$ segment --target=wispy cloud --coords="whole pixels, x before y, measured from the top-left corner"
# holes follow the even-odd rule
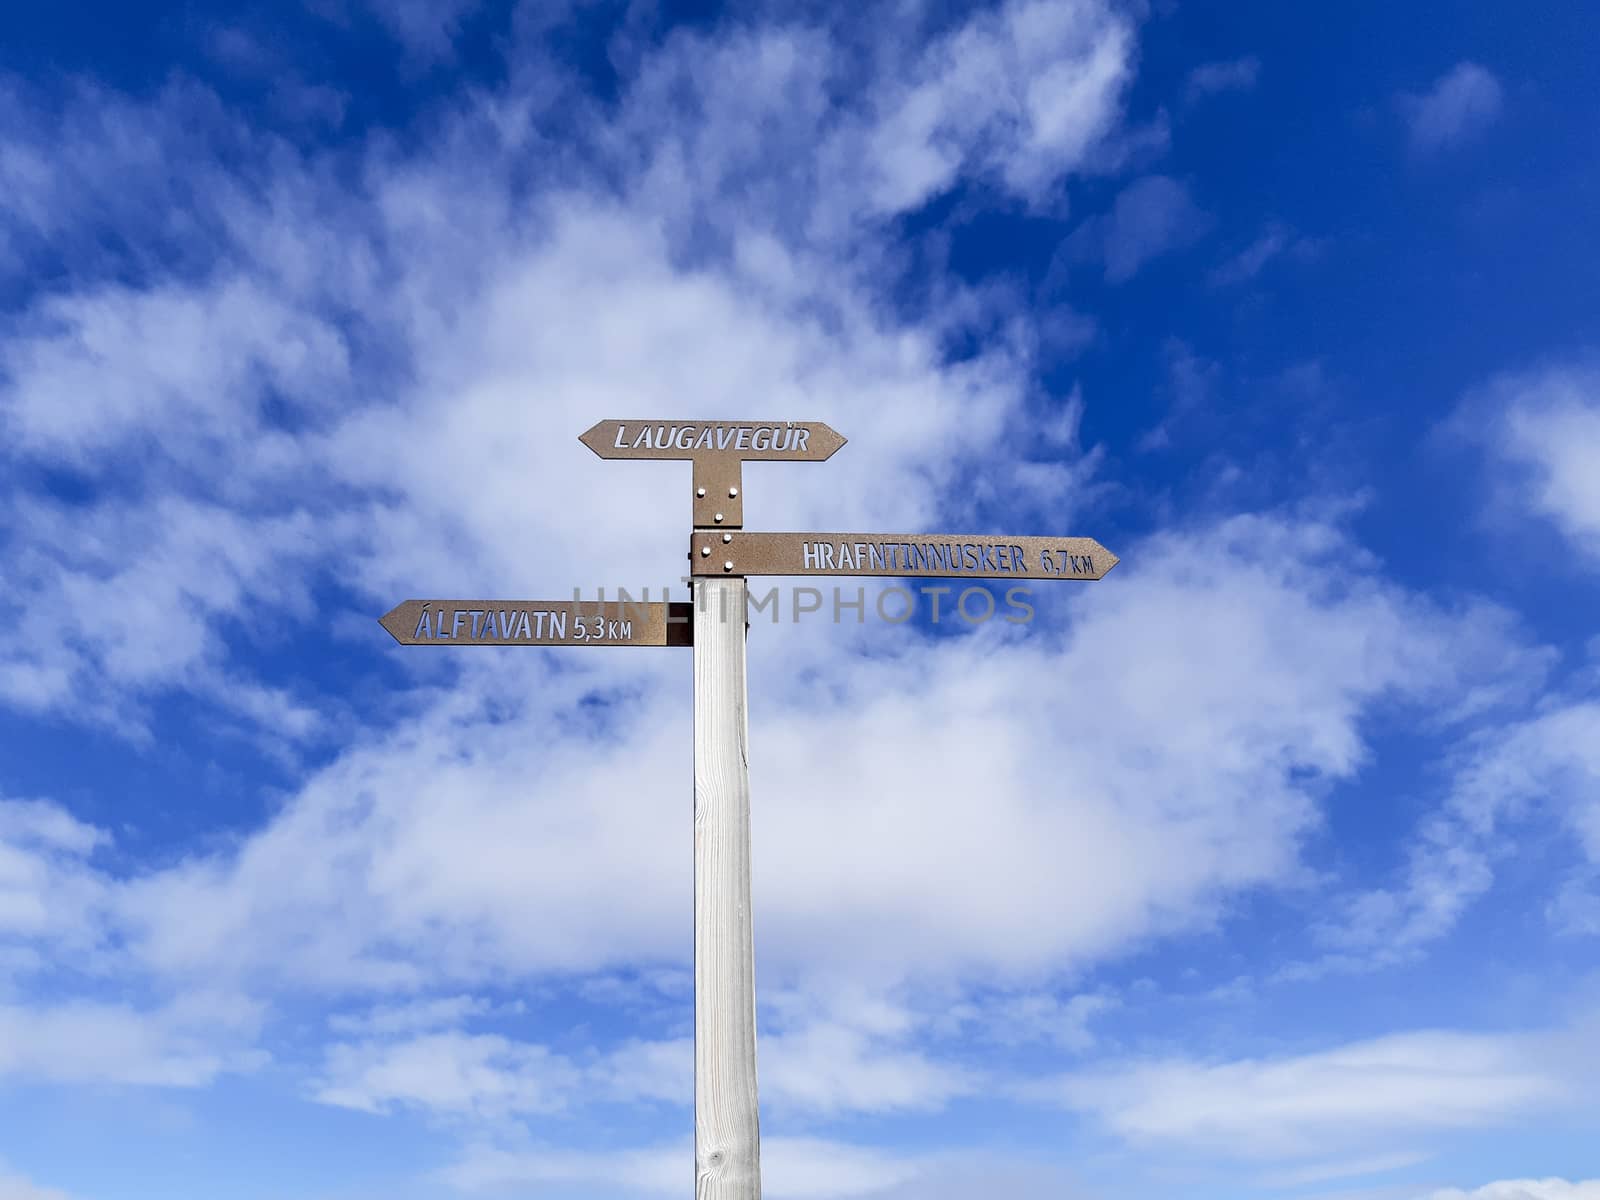
[[[1424,1200],[1600,1200],[1600,1180],[1572,1181],[1556,1178],[1499,1181],[1470,1190],[1448,1189],[1432,1193]]]
[[[1030,1093],[1094,1114],[1116,1133],[1138,1144],[1174,1142],[1220,1157],[1287,1157],[1325,1154],[1336,1147],[1357,1148],[1430,1130],[1481,1127],[1564,1100],[1574,1081],[1559,1068],[1559,1049],[1524,1038],[1419,1031],[1303,1055],[1213,1063],[1182,1059],[1156,1060],[1084,1071],[1029,1087]]]
[[[1201,238],[1213,225],[1213,218],[1196,204],[1186,183],[1159,174],[1138,179],[1120,192],[1107,213],[1084,222],[1065,242],[1053,271],[1059,272],[1071,261],[1099,261],[1103,264],[1106,281],[1119,284],[1133,277],[1147,263],[1160,255],[1184,248]]]
[[[772,797],[758,848],[757,886],[770,970],[861,969],[885,980],[977,962],[1001,974],[1085,961],[1126,940],[1204,920],[1219,895],[1293,872],[1297,840],[1316,820],[1302,777],[1348,777],[1364,760],[1359,715],[1374,697],[1456,691],[1478,652],[1504,658],[1504,622],[1489,610],[1452,617],[1358,574],[1351,549],[1334,531],[1248,519],[1143,546],[1137,592],[1083,597],[1070,641],[1005,639],[998,630],[945,644],[937,656],[815,659],[834,700],[819,712],[801,691],[769,708],[757,783]],[[683,743],[675,698],[636,678],[626,755],[598,759],[582,741],[562,748],[527,744],[503,714],[538,723],[562,709],[569,692],[527,688],[529,665],[473,675],[471,687],[316,775],[275,821],[235,851],[134,880],[119,898],[130,946],[153,968],[178,973],[292,973],[302,983],[480,980],[488,970],[595,969],[676,956],[688,881],[681,863],[656,852],[673,837],[674,811],[656,793]],[[1001,774],[959,749],[975,736],[1006,746],[1063,726],[1084,735],[1043,760],[1017,756]],[[922,752],[911,761],[885,760],[877,749],[907,736],[905,695],[918,694]],[[984,838],[970,837],[966,799],[976,787],[987,796]],[[753,655],[811,653],[803,628]],[[860,835],[844,847],[830,833],[848,808]],[[1156,751],[1142,733],[1157,710],[1168,733]],[[1118,845],[1112,872],[1081,832],[1094,828],[1098,845]],[[1152,649],[1142,668],[1112,648],[1136,642]],[[1017,926],[1016,911],[1056,911],[1056,921]],[[527,911],[567,911],[563,922],[528,923]],[[1022,674],[1040,682],[1024,699],[1009,684]],[[1226,680],[1248,669],[1256,686],[1241,692]],[[294,863],[295,888],[282,888],[283,863]],[[610,832],[619,821],[636,835],[620,843]]]
[[[1418,826],[1399,884],[1345,896],[1315,928],[1319,939],[1334,950],[1333,961],[1288,968],[1288,977],[1311,977],[1326,969],[1362,969],[1406,959],[1453,930],[1470,905],[1492,889],[1498,867],[1525,844],[1520,834],[1530,828],[1561,832],[1572,847],[1546,890],[1548,914],[1559,926],[1587,930],[1600,888],[1600,728],[1600,706],[1591,701],[1550,699],[1543,713],[1527,720],[1495,724],[1460,748],[1445,803]]]
[[[1191,70],[1186,80],[1185,95],[1188,100],[1193,101],[1209,95],[1233,91],[1246,91],[1254,88],[1260,74],[1261,62],[1254,54],[1235,59],[1205,63]]]
[[[762,1191],[776,1200],[828,1200],[867,1196],[889,1200],[922,1196],[942,1200],[979,1194],[987,1186],[1004,1183],[1007,1194],[1033,1200],[1062,1195],[1065,1173],[1035,1174],[1030,1181],[1026,1168],[973,1149],[939,1153],[896,1152],[848,1142],[810,1137],[768,1136],[761,1139]],[[684,1188],[685,1164],[692,1161],[692,1146],[670,1143],[617,1152],[577,1153],[545,1147],[529,1148],[476,1147],[444,1173],[444,1179],[469,1194],[517,1185],[574,1183],[620,1190],[629,1198],[672,1194]]]
[[[77,820],[59,806],[45,801],[23,801],[0,798],[0,936],[13,943],[52,953],[90,954],[101,945],[103,908],[110,880],[93,866],[91,855],[112,840],[106,832]]]
[[[1308,1185],[1377,1175],[1398,1171],[1428,1160],[1429,1154],[1411,1151],[1401,1151],[1378,1155],[1310,1162],[1299,1166],[1271,1171],[1260,1178],[1259,1186],[1272,1189],[1302,1188]]]
[[[1470,395],[1444,429],[1454,438],[1478,447],[1496,470],[1497,500],[1503,512],[1529,514],[1550,522],[1587,561],[1600,566],[1600,474],[1593,466],[1600,458],[1600,370],[1586,363],[1562,363],[1533,371],[1502,375]]]
[[[954,373],[940,366],[940,329],[890,329],[856,281],[879,223],[972,176],[1040,201],[1117,125],[1132,52],[1130,27],[1102,3],[1069,6],[1016,3],[973,18],[928,46],[884,45],[885,63],[864,92],[836,101],[825,78],[836,49],[826,28],[774,29],[675,40],[652,56],[611,116],[574,105],[573,169],[565,186],[511,203],[524,143],[501,105],[543,120],[552,101],[543,78],[502,99],[469,98],[441,113],[440,149],[406,162],[377,147],[321,158],[276,150],[198,85],[175,85],[147,103],[87,92],[56,106],[31,96],[0,160],[17,185],[5,222],[27,245],[52,246],[80,267],[70,288],[42,295],[0,344],[0,406],[11,456],[70,475],[90,492],[86,503],[35,494],[16,497],[8,554],[12,580],[36,599],[0,645],[0,689],[13,704],[141,732],[149,704],[175,691],[194,691],[291,741],[323,726],[292,687],[264,687],[231,669],[220,629],[242,615],[305,614],[319,580],[383,591],[475,570],[491,589],[528,581],[528,565],[497,561],[508,532],[548,546],[548,562],[573,561],[558,523],[534,532],[521,492],[530,472],[564,495],[593,469],[553,428],[583,429],[609,394],[666,407],[690,387],[707,404],[763,395],[775,411],[852,403],[851,437],[894,427],[904,472],[854,471],[862,506],[900,525],[928,522],[930,461],[950,478],[1021,409],[1024,357],[1009,345]],[[677,579],[666,514],[588,550],[594,560],[637,562],[653,584]],[[148,257],[199,255],[192,267],[131,288],[101,259],[134,228]],[[654,478],[608,476],[605,508],[636,511]],[[853,493],[830,480],[800,480],[790,506]],[[276,171],[235,176],[215,166],[221,146]],[[708,274],[678,273],[682,254],[723,256]],[[330,171],[354,169],[367,182],[354,192],[327,183]],[[557,595],[587,581],[549,570]],[[522,402],[530,368],[539,382],[537,407]],[[826,178],[795,171],[814,158],[829,165]],[[486,461],[482,430],[493,428],[500,451]],[[704,353],[681,356],[685,336],[704,341]],[[172,162],[194,164],[175,192]],[[601,181],[626,179],[621,198]]]
[[[204,1086],[223,1073],[254,1070],[265,1063],[266,1055],[250,1046],[259,1028],[260,1007],[234,997],[196,993],[158,1009],[142,1010],[125,1004],[82,1001],[32,1005],[0,1004],[0,1078],[75,1084],[114,1084],[171,1087]]]
[[[1438,79],[1426,93],[1402,96],[1399,104],[1408,123],[1413,146],[1425,151],[1439,150],[1463,143],[1486,128],[1499,116],[1503,101],[1503,88],[1493,73],[1476,63],[1461,62]]]
[[[12,1173],[7,1170],[3,1161],[0,1161],[0,1200],[73,1200],[67,1193],[35,1183],[21,1175]]]
[[[1170,339],[1164,348],[1171,403],[1161,422],[1142,436],[1138,444],[1139,449],[1146,452],[1164,449],[1172,444],[1175,433],[1186,421],[1203,412],[1216,397],[1222,376],[1220,365],[1195,353],[1192,346]]]
[[[329,1049],[324,1077],[313,1096],[322,1103],[374,1112],[409,1107],[440,1115],[485,1121],[512,1115],[555,1111],[563,1107],[579,1075],[572,1063],[540,1046],[524,1045],[496,1035],[470,1035],[452,1031],[427,1034],[398,1041],[335,1045]]]
[[[1225,287],[1246,283],[1258,276],[1267,264],[1284,255],[1303,260],[1315,256],[1318,247],[1316,242],[1300,236],[1291,228],[1281,222],[1270,222],[1255,240],[1212,270],[1208,279],[1214,286]]]
[[[348,25],[362,18],[375,19],[407,55],[407,71],[415,73],[453,58],[456,39],[466,18],[480,6],[480,0],[307,0],[307,8],[335,24]]]

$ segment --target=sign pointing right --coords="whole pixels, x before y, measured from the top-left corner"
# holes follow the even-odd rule
[[[825,575],[1056,579],[1099,580],[1117,564],[1120,559],[1092,538],[1007,537],[963,534],[773,533],[700,530],[691,539],[692,574],[698,576],[780,576]]]

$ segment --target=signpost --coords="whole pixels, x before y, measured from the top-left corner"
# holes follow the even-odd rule
[[[746,659],[747,577],[767,575],[919,576],[1043,580],[1099,580],[1120,561],[1094,539],[952,534],[758,533],[742,531],[742,462],[750,461],[824,462],[846,442],[828,426],[819,422],[606,420],[595,425],[579,439],[603,459],[687,459],[693,462],[691,560],[693,603],[406,600],[380,619],[385,629],[403,645],[693,646],[694,681],[695,1192],[697,1200],[761,1200],[756,1073]]]

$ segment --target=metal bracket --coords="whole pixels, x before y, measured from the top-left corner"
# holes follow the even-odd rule
[[[693,526],[711,529],[737,529],[743,526],[742,459],[736,454],[700,454],[693,459]]]
[[[691,577],[741,577],[745,574],[735,553],[735,544],[742,534],[717,528],[697,528],[692,532],[689,558],[691,562]]]

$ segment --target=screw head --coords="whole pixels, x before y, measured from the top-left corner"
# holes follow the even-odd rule
[[[722,536],[722,540],[724,544],[731,543],[732,539],[731,533],[725,532]]]
[[[711,546],[702,546],[701,553],[702,557],[709,557],[711,553]]]
[[[731,572],[734,564],[730,561],[724,561],[724,572]]]
[[[714,521],[719,523],[724,520],[724,514],[720,512],[714,514]]]
[[[739,489],[737,487],[733,487],[729,489],[729,497],[734,498],[738,496]]]
[[[702,498],[706,496],[706,489],[702,487],[696,489],[696,497]]]

